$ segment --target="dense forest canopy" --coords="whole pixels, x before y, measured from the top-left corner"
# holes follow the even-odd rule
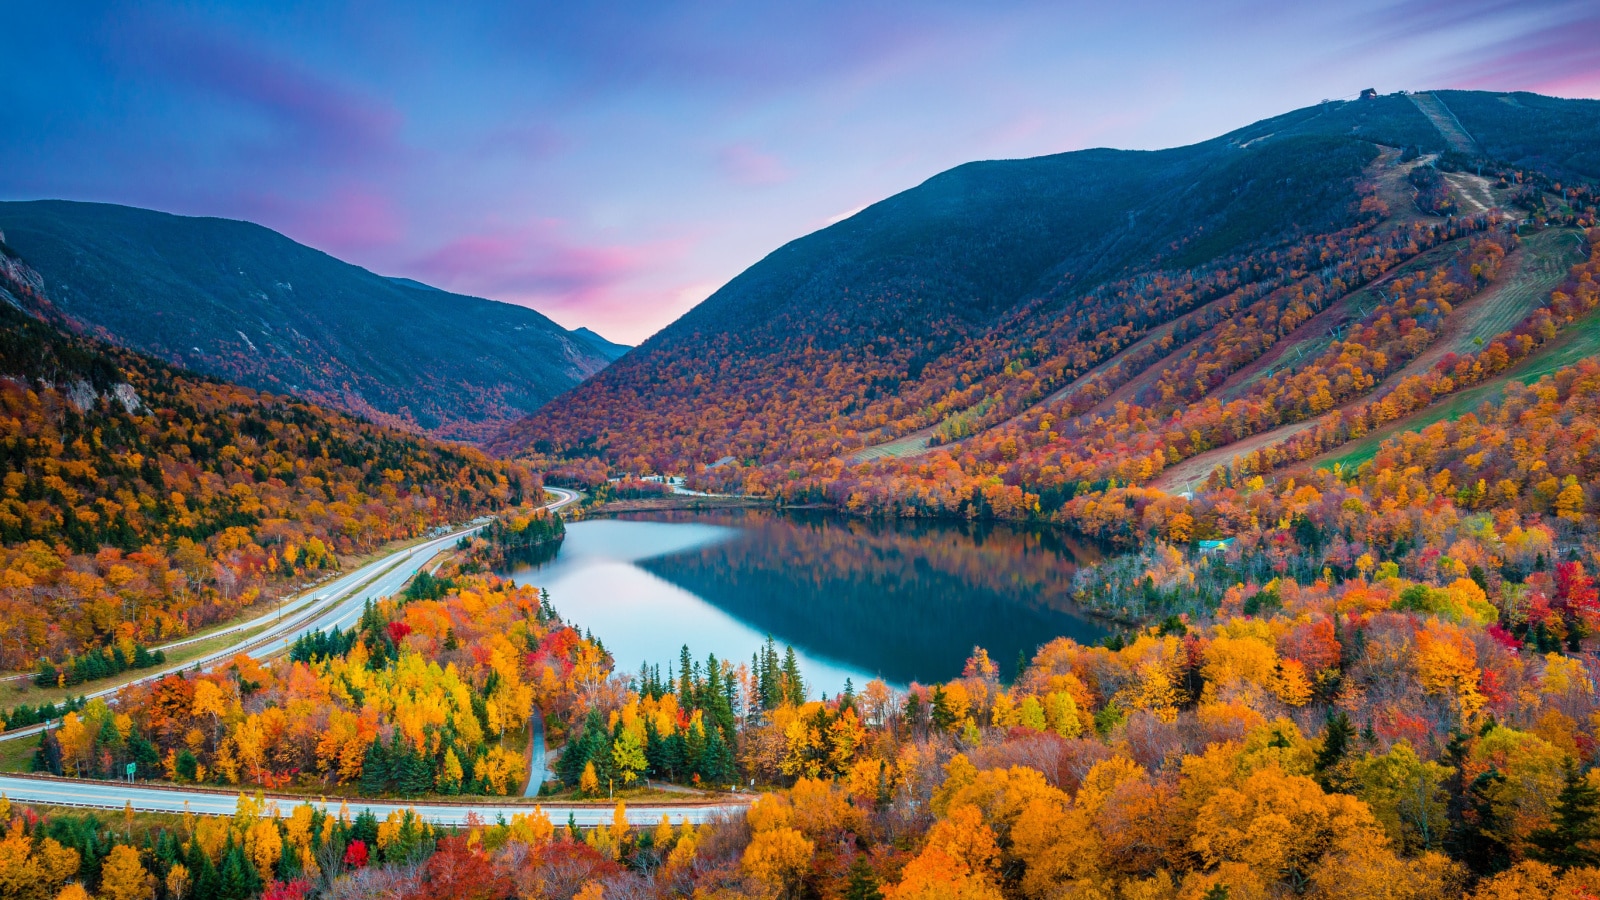
[[[0,304],[0,453],[5,472],[0,492],[0,667],[29,667],[42,656],[55,660],[108,644],[150,644],[194,631],[341,565],[339,558],[541,495],[540,481],[523,466],[493,461],[474,449],[434,442],[285,396],[268,394],[188,373]],[[8,250],[0,288],[26,308],[53,312],[24,263]]]
[[[146,640],[233,613],[246,597],[376,542],[494,508],[497,522],[346,629],[310,634],[265,663],[247,657],[126,689],[116,698],[12,711],[12,724],[61,717],[33,754],[34,769],[85,778],[117,777],[128,763],[175,784],[403,799],[516,794],[530,781],[536,733],[558,751],[545,801],[615,803],[611,824],[583,830],[543,809],[450,832],[403,811],[386,818],[241,799],[238,816],[139,825],[1,804],[0,885],[30,885],[35,895],[185,898],[438,897],[1096,900],[1557,900],[1600,895],[1600,230],[1596,225],[1596,104],[1519,95],[1442,92],[1317,105],[1190,147],[1155,153],[1100,151],[961,167],[772,254],[652,341],[495,442],[523,460],[507,464],[292,401],[194,377],[4,308],[5,485],[2,653],[128,660]],[[867,517],[955,516],[1057,525],[1119,551],[1069,571],[1030,550],[1028,535],[919,558],[870,524],[788,544],[785,561],[830,591],[837,535],[867,544],[913,592],[949,591],[947,576],[977,569],[1099,618],[1116,630],[1096,647],[1048,634],[1014,667],[976,646],[958,678],[895,688],[880,679],[818,697],[790,649],[684,646],[679,658],[624,672],[596,635],[566,625],[543,594],[485,573],[510,555],[546,553],[564,526],[535,507],[538,469],[603,497],[667,498],[672,488],[636,476],[678,472],[694,488],[834,506]],[[678,584],[714,562],[758,599],[771,576],[732,543],[650,567]],[[701,791],[728,810],[707,823],[630,821],[627,804],[660,802]],[[9,251],[6,290],[47,319],[51,306]],[[920,605],[932,625],[977,634],[946,615],[936,597]],[[767,604],[768,622],[805,611]]]

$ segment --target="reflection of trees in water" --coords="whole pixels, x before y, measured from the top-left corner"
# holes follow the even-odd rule
[[[1093,642],[1104,632],[1077,613],[1069,598],[1076,561],[1094,557],[1060,532],[971,523],[870,521],[817,513],[782,514],[753,510],[649,517],[653,521],[707,521],[741,528],[741,538],[641,564],[649,571],[696,594],[761,631],[768,631],[809,651],[902,681],[951,677],[975,644],[1006,663],[1059,634]]]
[[[506,572],[524,568],[538,568],[555,559],[561,547],[561,541],[545,541],[529,545],[514,545],[498,548],[495,571]]]

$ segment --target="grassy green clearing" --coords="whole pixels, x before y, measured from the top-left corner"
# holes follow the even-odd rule
[[[25,773],[31,771],[33,758],[41,739],[38,735],[32,737],[0,742],[0,772],[11,773]]]
[[[864,449],[854,455],[854,462],[860,462],[883,458],[909,458],[919,455],[927,450],[929,445],[929,434],[921,432]]]
[[[1517,271],[1503,284],[1489,290],[1478,302],[1467,305],[1461,333],[1447,349],[1458,353],[1476,350],[1476,339],[1486,341],[1513,328],[1548,298],[1550,292],[1559,286],[1572,267],[1584,259],[1585,240],[1577,229],[1550,229],[1525,238],[1518,252],[1524,259]]]
[[[88,694],[198,659],[265,631],[270,624],[246,631],[220,635],[180,647],[168,652],[166,664],[148,669],[131,670],[110,678],[64,687],[36,687],[29,678],[0,682],[0,709],[9,709],[21,703],[36,705],[47,702],[56,703],[69,698]]]
[[[1349,468],[1372,459],[1383,442],[1401,431],[1416,431],[1440,421],[1452,420],[1475,410],[1484,403],[1499,400],[1509,382],[1527,384],[1588,357],[1600,356],[1600,312],[1594,312],[1573,323],[1560,335],[1527,361],[1491,381],[1448,396],[1440,402],[1416,414],[1350,443],[1318,462],[1318,467],[1330,467],[1336,464]]]

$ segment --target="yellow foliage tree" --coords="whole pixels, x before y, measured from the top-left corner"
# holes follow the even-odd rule
[[[815,845],[792,827],[776,827],[756,833],[742,855],[741,864],[745,872],[781,897],[796,897],[803,877],[815,852]]]
[[[140,860],[138,851],[126,845],[117,845],[111,849],[102,866],[101,874],[100,895],[104,900],[148,900],[154,895],[155,879],[144,867]]]

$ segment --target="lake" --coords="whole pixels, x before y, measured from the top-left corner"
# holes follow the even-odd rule
[[[811,693],[837,693],[849,677],[858,689],[874,676],[897,686],[954,678],[975,646],[984,647],[1009,679],[1019,656],[1060,635],[1097,643],[1108,631],[1070,602],[1071,581],[1077,566],[1099,557],[1092,548],[1055,529],[944,521],[873,521],[820,512],[749,510],[642,513],[571,523],[558,553],[548,562],[520,564],[505,572],[517,582],[546,588],[565,621],[593,632],[613,655],[619,670],[632,673],[644,662],[660,665],[663,675],[686,643],[698,661],[710,654],[745,662],[770,634],[780,647],[794,646]]]

